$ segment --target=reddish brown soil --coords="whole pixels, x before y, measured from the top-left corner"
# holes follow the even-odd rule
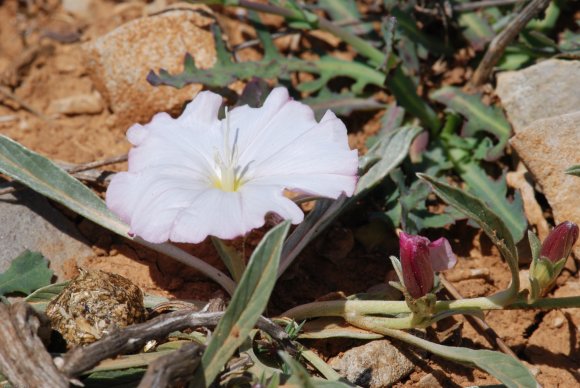
[[[99,114],[53,115],[47,110],[54,99],[92,93],[95,89],[87,73],[79,47],[81,43],[98,37],[125,22],[145,14],[145,2],[118,3],[113,1],[92,1],[91,17],[84,19],[64,12],[56,0],[21,2],[10,0],[0,3],[0,85],[34,109],[47,115],[48,120],[30,112],[12,98],[0,94],[0,132],[52,159],[76,163],[92,161],[126,152],[129,147],[124,134],[126,128],[117,126],[114,114],[107,107]],[[394,236],[386,236],[385,249],[378,252],[368,252],[357,242],[350,244],[354,230],[335,226],[309,247],[277,285],[271,304],[270,313],[278,313],[297,304],[311,301],[339,290],[347,294],[366,291],[369,287],[384,282],[389,272],[388,255],[397,255],[398,246]],[[538,311],[503,311],[487,313],[486,321],[530,368],[544,387],[569,387],[578,385],[580,377],[578,366],[580,355],[577,328],[580,323],[580,311],[571,309],[546,313]],[[87,263],[89,267],[105,270],[126,276],[147,292],[172,297],[205,300],[221,292],[218,286],[183,265],[109,235],[84,222],[79,228],[94,245],[95,256]],[[464,297],[487,295],[507,286],[510,272],[489,241],[469,227],[462,225],[447,232],[460,259],[458,265],[446,275]],[[416,370],[398,386],[416,386],[425,375],[431,373],[442,387],[494,384],[498,382],[483,372],[459,366],[434,357],[418,360]],[[450,337],[448,344],[487,349],[494,348],[462,318],[457,316],[457,335]],[[579,295],[580,283],[576,274],[565,271],[554,293],[560,296]],[[364,139],[377,130],[378,122],[375,117],[360,124],[351,136],[351,145],[363,148]],[[226,17],[220,16],[231,44],[242,42],[251,34]],[[185,248],[200,257],[220,267],[216,253],[210,242]],[[238,245],[245,244],[248,256],[264,232],[257,231]],[[468,70],[455,68],[444,76],[454,80],[462,79]],[[292,39],[282,39],[276,43],[289,52],[297,48]],[[489,275],[484,277],[470,277],[470,269],[489,268]],[[246,49],[242,58],[251,59],[256,53]],[[76,273],[75,263],[70,263],[70,277]],[[328,46],[332,47],[332,39],[321,34]],[[343,350],[326,344],[334,353]],[[121,163],[111,169],[125,169]],[[328,351],[320,348],[322,353],[330,355]],[[154,5],[162,5],[163,1],[156,1]]]

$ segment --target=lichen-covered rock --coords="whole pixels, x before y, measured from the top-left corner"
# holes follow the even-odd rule
[[[203,87],[198,84],[191,84],[181,89],[165,86],[154,87],[147,82],[146,77],[150,70],[158,71],[161,67],[173,74],[183,71],[183,61],[186,53],[192,54],[198,68],[209,68],[216,62],[216,56],[214,39],[208,27],[213,21],[211,10],[204,6],[192,6],[190,10],[178,10],[170,11],[154,16],[137,19],[127,23],[99,38],[83,45],[88,71],[96,87],[107,101],[111,110],[116,114],[118,126],[126,127],[136,122],[148,122],[156,112],[178,112],[185,102],[192,99]]]
[[[143,295],[140,289],[127,279],[122,276],[101,271],[88,271],[80,270],[80,274],[53,300],[47,306],[46,313],[51,322],[52,328],[61,334],[69,346],[84,345],[94,342],[115,329],[144,321],[146,317],[146,312],[143,302]]]

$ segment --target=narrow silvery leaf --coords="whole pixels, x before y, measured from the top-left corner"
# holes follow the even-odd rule
[[[90,189],[48,159],[24,147],[6,136],[0,135],[0,171],[43,195],[111,231],[129,239],[129,226],[124,223],[106,207],[105,203]],[[146,242],[138,238],[133,238],[134,241],[162,253],[199,270],[215,281],[232,294],[236,284],[227,276],[203,261],[170,244],[154,244]]]
[[[197,371],[193,383],[193,387],[205,387],[211,384],[222,368],[250,333],[266,306],[275,283],[283,241],[289,228],[289,222],[285,221],[272,229],[265,235],[251,256],[248,266],[224,315],[213,333],[202,359],[202,365]]]

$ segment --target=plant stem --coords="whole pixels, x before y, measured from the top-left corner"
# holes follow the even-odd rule
[[[354,326],[382,334],[385,334],[381,331],[387,329],[410,329],[416,327],[421,327],[420,322],[417,322],[414,314],[407,315],[409,316],[398,318],[370,317],[360,316],[356,316],[345,318],[348,323]]]
[[[342,317],[349,322],[358,322],[360,317],[374,315],[383,315],[410,314],[411,310],[404,301],[356,300],[334,300],[336,301],[315,302],[298,306],[287,311],[281,315],[297,320],[319,317]],[[479,311],[509,309],[547,309],[580,307],[580,296],[572,297],[539,299],[532,303],[528,303],[523,297],[513,302],[507,302],[508,293],[504,291],[488,297],[482,297],[458,300],[440,301],[436,302],[434,312],[440,313],[452,310],[458,313],[465,311]],[[370,318],[391,319],[395,318],[368,317]]]

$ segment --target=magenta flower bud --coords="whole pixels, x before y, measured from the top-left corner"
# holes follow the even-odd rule
[[[550,233],[544,241],[541,248],[540,255],[541,257],[545,257],[553,263],[557,262],[568,257],[571,252],[572,248],[579,236],[579,229],[577,225],[569,221],[565,221],[556,226]]]
[[[433,242],[424,237],[411,235],[401,232],[399,236],[400,242],[400,258],[403,275],[404,286],[412,297],[416,299],[425,295],[433,289],[434,285],[434,271],[437,271],[450,268],[454,266],[456,262],[456,258],[452,251],[448,242],[445,238],[441,238]]]

